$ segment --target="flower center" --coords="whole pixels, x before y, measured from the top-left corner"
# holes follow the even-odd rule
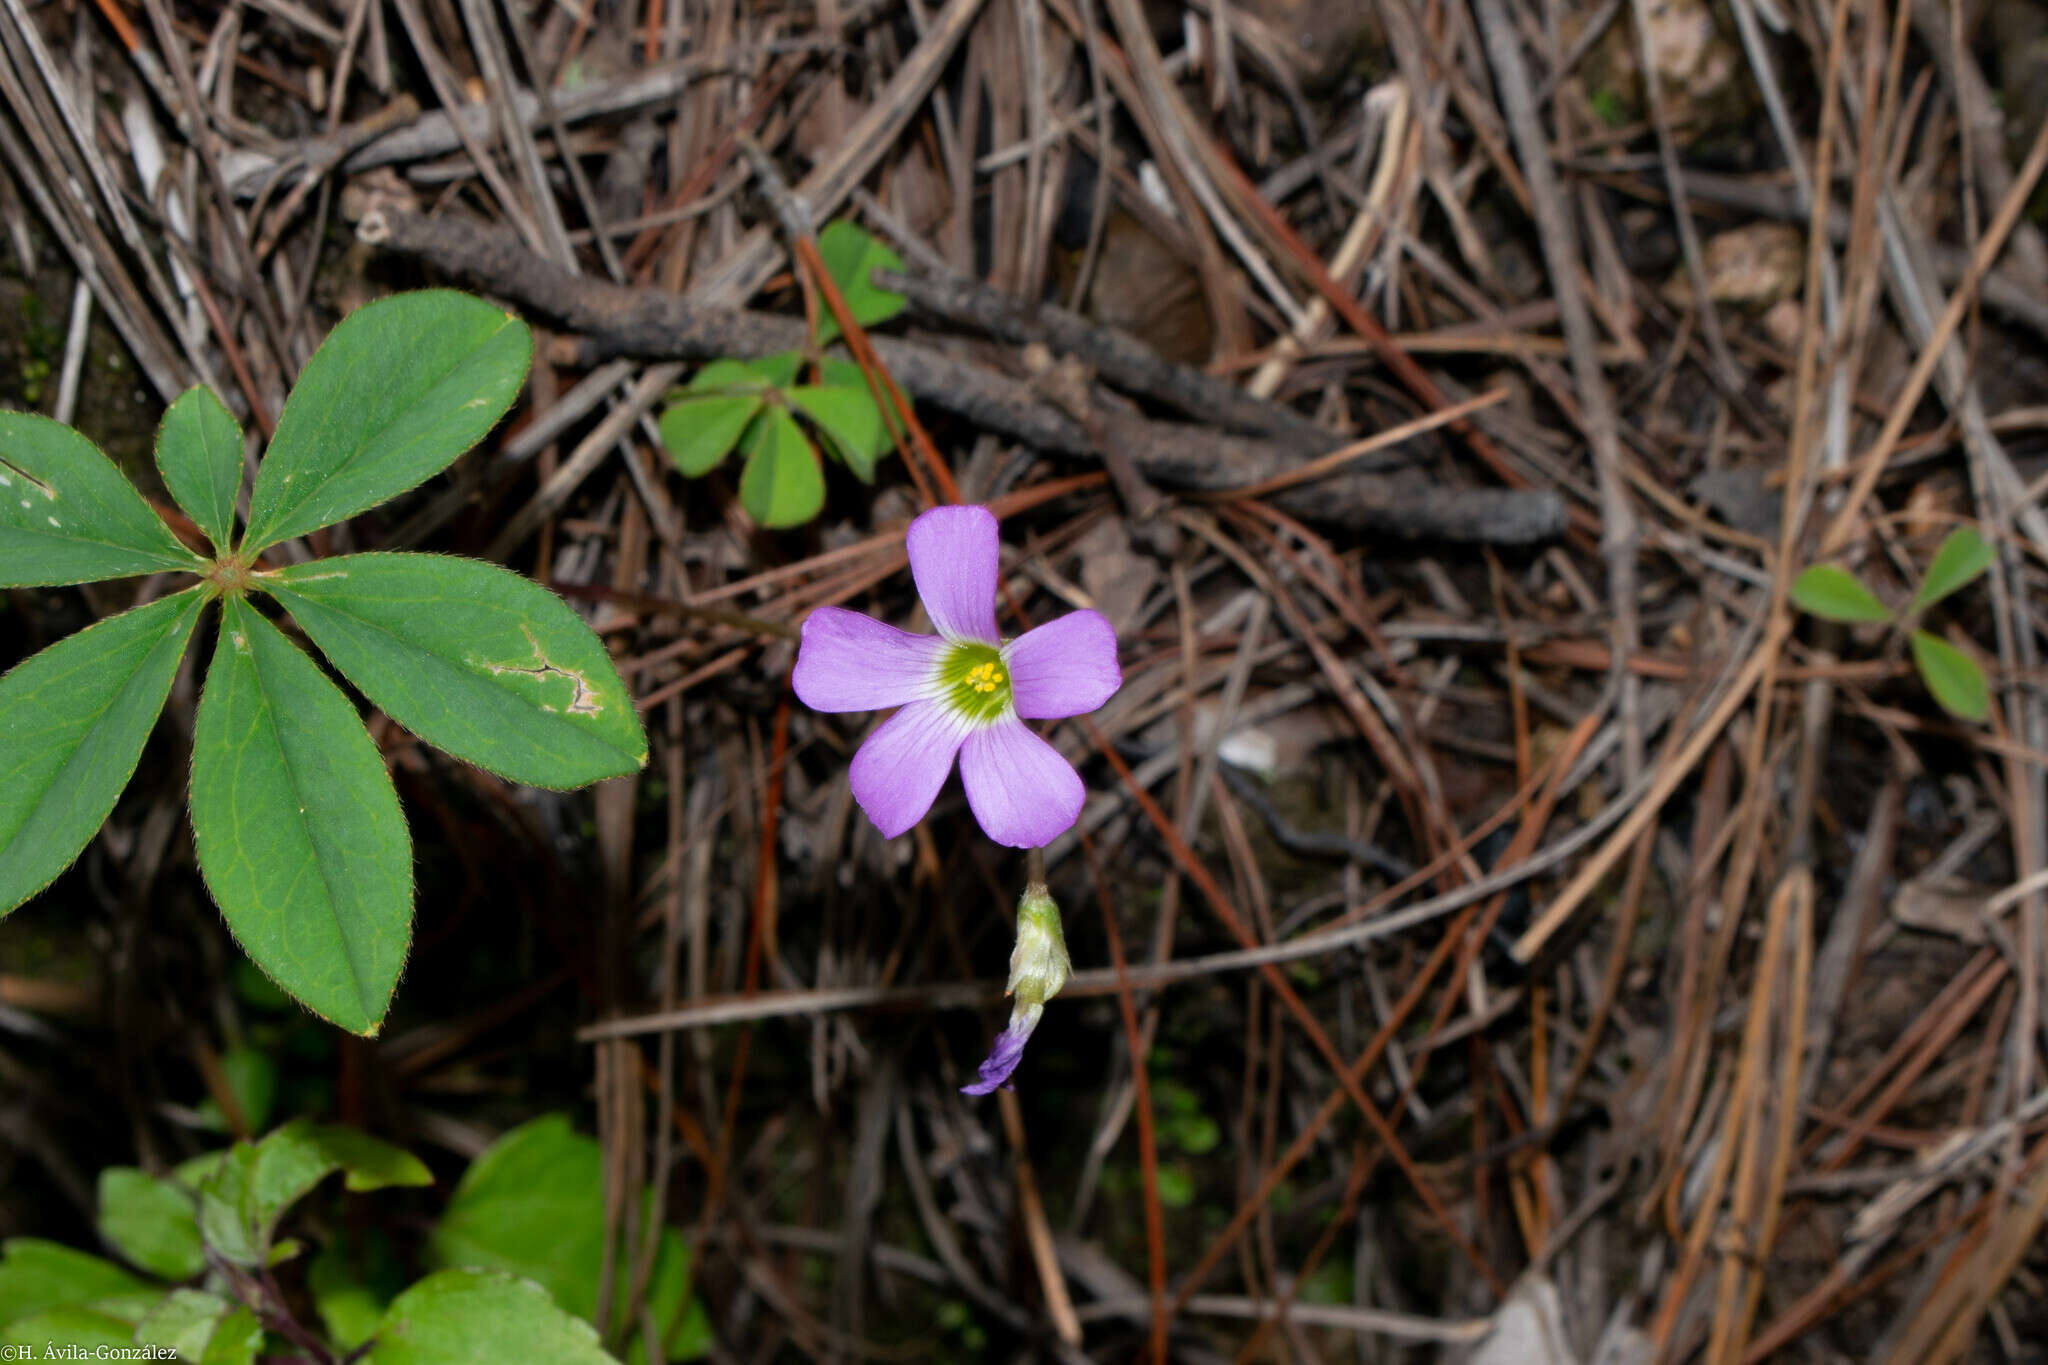
[[[1003,715],[1011,705],[1011,680],[997,648],[986,644],[964,642],[951,645],[940,664],[939,676],[946,702],[956,713],[978,723],[991,722]]]

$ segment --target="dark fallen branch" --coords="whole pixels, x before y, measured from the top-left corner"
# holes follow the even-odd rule
[[[1251,395],[1237,386],[1198,369],[1168,361],[1138,339],[1049,303],[1035,304],[964,277],[935,278],[876,271],[874,283],[905,295],[914,308],[958,325],[972,326],[996,339],[1020,346],[1036,342],[1087,363],[1099,377],[1121,389],[1168,404],[1193,418],[1246,434],[1262,436],[1308,455],[1324,453],[1337,443],[1330,433],[1289,408]]]
[[[800,319],[746,310],[700,306],[666,290],[627,288],[584,277],[529,251],[513,232],[468,219],[424,216],[385,209],[369,215],[358,227],[362,238],[546,316],[581,336],[573,359],[586,367],[619,356],[653,359],[751,358],[801,348],[807,337]],[[1298,466],[1302,455],[1335,448],[1341,439],[1325,433],[1315,452],[1202,426],[1153,420],[1113,402],[1096,403],[1084,424],[1030,383],[966,355],[967,347],[876,337],[877,351],[907,395],[1045,452],[1101,459],[1107,450],[1127,455],[1147,481],[1169,488],[1218,492],[1246,486]],[[1553,492],[1438,487],[1419,478],[1350,471],[1273,497],[1274,505],[1319,524],[1402,536],[1500,544],[1527,544],[1558,536],[1566,526],[1564,502]]]

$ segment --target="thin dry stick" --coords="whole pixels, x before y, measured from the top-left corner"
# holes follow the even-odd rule
[[[1577,227],[1557,176],[1515,30],[1502,0],[1474,0],[1474,9],[1495,74],[1495,80],[1529,185],[1531,204],[1577,386],[1601,504],[1601,549],[1607,567],[1614,656],[1612,682],[1619,692],[1624,781],[1632,781],[1641,770],[1643,758],[1639,680],[1625,666],[1638,641],[1636,560],[1641,534],[1627,487],[1613,395],[1597,355],[1593,324],[1579,285],[1580,255]]]

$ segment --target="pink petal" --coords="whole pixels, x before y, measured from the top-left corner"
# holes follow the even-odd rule
[[[842,608],[820,607],[803,622],[800,647],[792,679],[797,698],[813,710],[832,712],[884,709],[936,694],[935,671],[946,643],[937,636],[913,634]]]
[[[998,570],[997,521],[985,506],[934,506],[916,518],[907,530],[906,547],[916,587],[937,632],[948,640],[999,644],[994,608]]]
[[[1086,793],[1076,770],[1048,744],[1015,719],[1007,719],[969,734],[960,750],[961,772],[970,807],[985,833],[996,842],[1018,848],[1040,847],[1048,843],[1075,823]]]
[[[939,701],[921,700],[906,705],[869,736],[857,752],[849,768],[849,779],[856,800],[885,837],[898,837],[925,815],[946,779],[970,725]]]
[[[1046,719],[1082,715],[1097,709],[1117,691],[1121,681],[1115,634],[1107,619],[1093,610],[1074,612],[1028,631],[1002,650],[1010,670],[1016,714],[1026,719]]]

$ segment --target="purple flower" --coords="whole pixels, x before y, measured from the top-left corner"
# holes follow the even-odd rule
[[[1059,910],[1043,883],[1029,884],[1017,908],[1016,933],[1006,988],[1014,1001],[1008,1026],[997,1035],[988,1058],[978,1067],[978,1082],[962,1087],[963,1094],[985,1095],[999,1088],[1010,1088],[1010,1078],[1022,1059],[1025,1046],[1042,1016],[1044,1004],[1062,989],[1071,971]]]
[[[1033,1007],[1028,1011],[1015,1011],[1010,1025],[996,1036],[989,1055],[979,1066],[977,1082],[961,1087],[962,1093],[973,1095],[987,1095],[998,1089],[1011,1089],[1010,1077],[1022,1059],[1026,1044],[1042,1012],[1041,1007]]]
[[[792,682],[799,699],[816,711],[835,712],[901,707],[862,744],[850,767],[850,783],[858,803],[886,837],[898,836],[924,817],[958,756],[968,802],[983,830],[998,843],[1021,848],[1043,846],[1074,824],[1085,790],[1073,767],[1022,721],[1083,715],[1102,705],[1121,686],[1115,637],[1107,620],[1094,610],[1071,613],[1004,643],[996,628],[995,601],[999,574],[997,520],[984,506],[940,506],[919,515],[907,530],[907,551],[919,594],[938,634],[916,635],[840,608],[820,607],[805,620]]]

